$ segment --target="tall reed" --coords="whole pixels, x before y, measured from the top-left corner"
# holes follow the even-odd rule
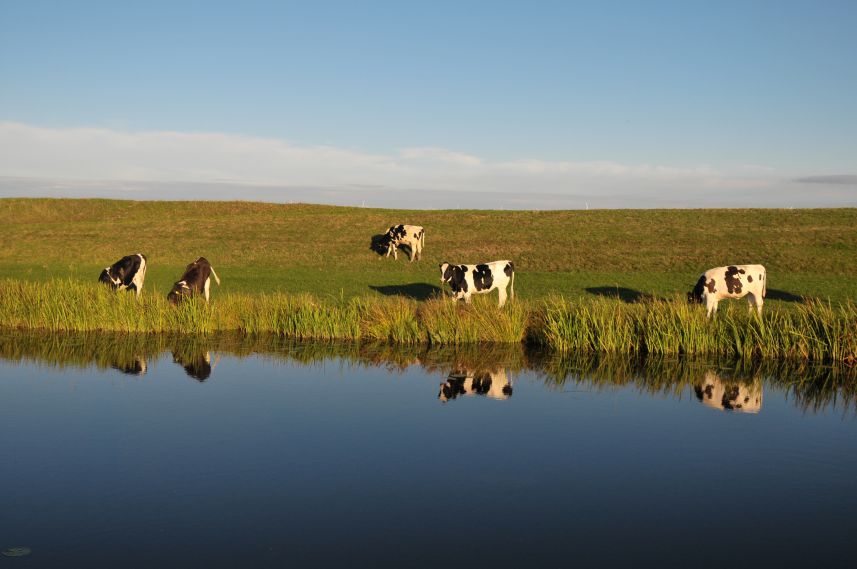
[[[139,301],[131,294],[117,294],[100,285],[68,281],[39,283],[4,280],[0,281],[0,327],[51,331],[208,334],[230,331],[252,334],[269,333],[288,338],[334,340],[371,340],[404,344],[458,345],[482,342],[531,343],[562,352],[597,352],[664,355],[699,354],[747,358],[754,357],[789,358],[816,361],[857,362],[857,307],[851,303],[836,306],[818,301],[808,301],[787,312],[767,308],[761,318],[737,303],[723,303],[715,319],[707,319],[704,310],[679,298],[628,303],[600,297],[574,300],[556,296],[538,302],[512,301],[499,310],[493,297],[475,297],[472,306],[437,297],[421,303],[404,297],[319,297],[308,294],[227,294],[215,296],[210,304],[196,297],[173,307],[158,291],[147,290]]]

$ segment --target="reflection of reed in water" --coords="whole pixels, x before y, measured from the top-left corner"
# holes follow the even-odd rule
[[[507,376],[506,369],[501,367],[492,370],[484,369],[478,370],[463,368],[458,368],[452,371],[445,382],[440,384],[439,400],[445,403],[460,396],[473,395],[481,395],[492,399],[505,400],[512,396],[513,388]]]
[[[405,346],[386,343],[355,343],[301,342],[269,335],[211,335],[206,337],[99,333],[35,333],[0,329],[0,358],[13,362],[28,361],[48,366],[110,369],[147,371],[146,362],[151,362],[165,352],[172,352],[174,361],[189,363],[191,377],[209,377],[215,367],[204,354],[213,352],[239,358],[253,355],[274,363],[283,362],[302,365],[321,365],[332,360],[346,366],[376,367],[395,372],[417,365],[428,373],[447,377],[457,370],[466,374],[470,370],[503,370],[512,376],[528,369],[550,386],[561,387],[572,382],[577,388],[606,389],[632,384],[641,392],[679,397],[703,382],[708,370],[727,383],[751,385],[757,383],[784,390],[787,398],[804,411],[823,411],[829,408],[848,410],[857,406],[857,365],[813,365],[803,361],[775,360],[751,360],[719,361],[685,358],[558,354],[530,349],[517,344],[492,344],[455,346]]]
[[[0,329],[0,358],[8,361],[21,362],[31,362],[59,368],[85,368],[94,366],[102,370],[114,369],[129,375],[144,375],[148,370],[148,362],[166,349],[166,337],[135,334],[130,335],[116,334],[84,333],[66,334],[53,333],[21,332]]]
[[[762,402],[762,382],[758,379],[748,383],[723,381],[714,370],[707,370],[704,374],[702,382],[694,386],[694,392],[699,401],[705,406],[717,409],[747,413],[757,413],[761,410]]]

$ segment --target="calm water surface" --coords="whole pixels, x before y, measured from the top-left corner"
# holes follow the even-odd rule
[[[854,382],[849,370],[663,361],[569,360],[504,348],[472,348],[463,352],[284,344],[273,341],[265,345],[156,342],[154,347],[117,338],[18,338],[6,334],[0,342],[0,547],[27,546],[33,553],[21,558],[0,557],[0,567],[155,567],[364,566],[381,567],[566,566],[852,565],[857,523],[857,426]]]

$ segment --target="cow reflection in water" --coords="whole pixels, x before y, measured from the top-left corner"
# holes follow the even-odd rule
[[[125,374],[139,376],[145,375],[147,371],[147,362],[145,358],[137,356],[131,360],[113,363],[110,367]]]
[[[725,381],[720,378],[715,371],[708,370],[705,374],[701,383],[693,388],[697,397],[702,404],[712,408],[747,413],[757,413],[761,410],[762,402],[762,386],[760,381],[756,380],[749,383],[745,382]]]
[[[456,368],[449,375],[445,383],[440,384],[439,400],[444,403],[460,396],[471,395],[482,395],[494,399],[504,400],[511,397],[513,390],[504,368],[499,368],[493,371],[483,369],[479,370],[474,370],[466,368]]]
[[[188,376],[200,382],[206,381],[211,374],[213,367],[211,363],[211,359],[210,352],[189,353],[173,352],[173,361],[183,367]]]

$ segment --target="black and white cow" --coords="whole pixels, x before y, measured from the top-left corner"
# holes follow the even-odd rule
[[[706,271],[700,276],[693,290],[687,295],[690,302],[705,303],[709,317],[716,313],[718,302],[723,299],[739,299],[746,296],[751,310],[754,306],[761,316],[766,290],[766,271],[763,265],[731,265],[729,266],[713,268]]]
[[[134,290],[138,299],[140,297],[146,275],[147,261],[145,255],[140,253],[126,256],[110,266],[105,268],[101,273],[98,280],[116,290]]]
[[[482,264],[470,265],[456,265],[445,263],[440,264],[441,276],[441,283],[449,283],[453,293],[452,302],[463,298],[468,305],[471,301],[471,295],[491,292],[497,288],[499,296],[499,307],[503,307],[507,299],[506,288],[511,282],[509,297],[514,299],[514,264],[506,259]]]
[[[220,280],[208,260],[203,257],[202,256],[187,266],[181,278],[173,286],[167,297],[174,305],[186,297],[191,297],[200,293],[204,294],[205,300],[209,301],[210,278],[212,275],[219,286]]]
[[[399,224],[390,227],[384,236],[384,245],[386,245],[386,253],[385,257],[389,257],[391,252],[396,260],[397,258],[397,250],[400,245],[407,245],[410,249],[409,261],[421,260],[425,239],[425,230],[422,226]]]
[[[492,399],[503,400],[510,398],[514,390],[504,368],[499,368],[495,370],[481,370],[477,371],[470,369],[465,368],[452,370],[445,382],[440,384],[439,400],[445,403],[460,396],[473,395],[481,395]]]
[[[757,380],[750,383],[726,381],[722,380],[715,371],[707,370],[701,383],[694,387],[694,392],[698,400],[704,405],[714,409],[744,413],[759,413],[762,406],[762,382]]]

